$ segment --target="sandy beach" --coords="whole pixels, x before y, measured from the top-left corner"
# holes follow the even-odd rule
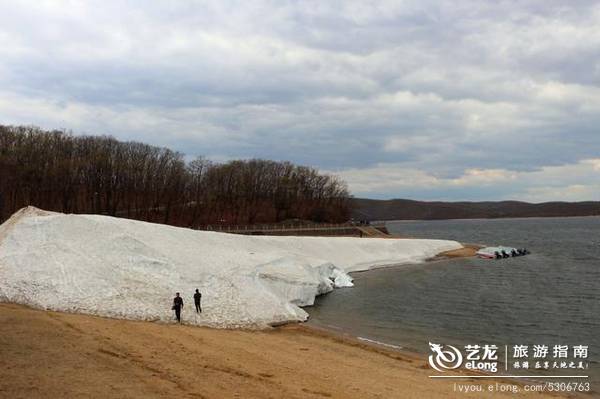
[[[432,261],[450,259],[458,258],[471,257],[476,256],[477,251],[483,247],[482,245],[474,244],[466,244],[462,243],[462,248],[442,252],[431,258],[427,261]]]
[[[0,397],[21,398],[147,398],[151,397],[232,398],[433,398],[464,397],[463,393],[453,392],[453,383],[430,379],[425,359],[361,343],[297,324],[265,331],[221,330],[181,325],[119,320],[89,316],[36,310],[13,304],[0,304]],[[516,397],[512,394],[486,394],[469,397]],[[517,397],[546,397],[539,394],[521,394]]]

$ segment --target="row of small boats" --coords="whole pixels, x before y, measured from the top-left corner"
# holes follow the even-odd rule
[[[502,246],[496,246],[494,247],[486,247],[479,249],[476,253],[477,257],[488,259],[503,259],[512,257],[525,256],[531,253],[525,248],[518,248]]]

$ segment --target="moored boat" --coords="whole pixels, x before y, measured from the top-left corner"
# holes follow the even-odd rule
[[[524,248],[518,248],[503,246],[494,246],[492,247],[486,247],[479,249],[476,253],[477,257],[481,258],[490,259],[500,259],[504,258],[521,256],[529,254],[528,250]]]

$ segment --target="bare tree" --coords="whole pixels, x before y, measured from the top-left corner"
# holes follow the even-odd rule
[[[322,174],[313,168],[260,159],[238,160],[220,164],[211,162],[201,157],[186,164],[182,154],[166,149],[135,142],[121,142],[106,136],[75,136],[65,131],[44,131],[36,127],[24,126],[13,127],[0,125],[0,221],[4,220],[19,208],[28,205],[64,212],[104,214],[189,227],[218,223],[230,224],[275,222],[293,218],[317,221],[342,221],[348,218],[350,208],[347,185],[336,177]]]

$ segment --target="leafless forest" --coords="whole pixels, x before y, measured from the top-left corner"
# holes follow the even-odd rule
[[[35,127],[0,126],[0,222],[22,207],[32,205],[45,209],[69,213],[86,213],[103,214],[181,226],[196,227],[209,224],[237,224],[275,222],[295,218],[320,222],[336,222],[348,220],[350,209],[349,194],[345,183],[334,176],[325,175],[310,167],[297,166],[290,163],[256,159],[215,163],[202,158],[187,163],[181,153],[137,142],[122,142],[107,136],[76,136],[60,131],[44,131]]]

